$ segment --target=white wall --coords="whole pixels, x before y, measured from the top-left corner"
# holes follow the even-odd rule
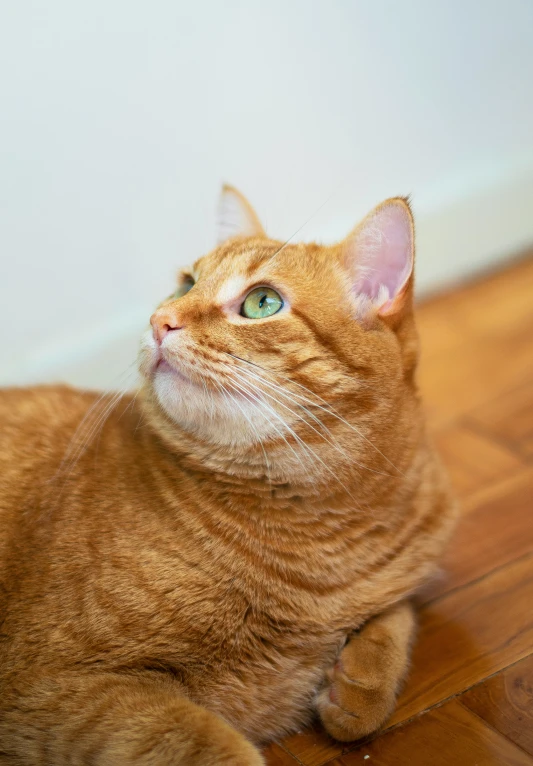
[[[116,385],[116,375],[134,358],[137,337],[156,301],[170,290],[175,270],[212,246],[214,209],[219,183],[228,179],[249,195],[273,236],[288,237],[327,199],[299,236],[329,240],[342,236],[375,202],[392,194],[412,193],[418,221],[419,286],[432,290],[533,242],[533,3],[529,0],[380,0],[271,0],[264,2],[141,0],[22,0],[0,5],[0,241],[1,381],[15,383],[63,378],[82,385]]]

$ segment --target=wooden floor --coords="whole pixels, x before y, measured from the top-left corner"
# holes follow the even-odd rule
[[[411,673],[395,713],[385,730],[371,741],[343,746],[327,737],[319,725],[270,746],[266,752],[268,766],[352,766],[356,764],[387,766],[446,766],[533,765],[533,256],[504,271],[427,302],[418,309],[423,356],[419,378],[432,431],[462,504],[462,519],[444,562],[446,574],[420,598],[420,633],[414,652]]]

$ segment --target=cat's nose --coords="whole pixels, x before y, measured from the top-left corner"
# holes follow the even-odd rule
[[[156,341],[160,345],[167,334],[170,332],[182,329],[183,325],[177,313],[167,309],[166,307],[161,307],[151,316],[150,321],[153,330],[153,334]]]

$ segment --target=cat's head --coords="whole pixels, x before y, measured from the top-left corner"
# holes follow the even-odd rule
[[[165,413],[167,422],[213,445],[244,446],[252,450],[282,444],[305,459],[306,444],[322,455],[329,440],[353,456],[367,439],[383,442],[380,434],[396,424],[406,386],[412,386],[412,375],[416,362],[416,339],[412,318],[413,254],[413,219],[406,199],[390,198],[373,210],[341,243],[330,246],[286,243],[268,238],[249,203],[234,188],[224,187],[221,198],[218,247],[179,274],[177,288],[156,310],[142,342],[140,367],[153,402]]]

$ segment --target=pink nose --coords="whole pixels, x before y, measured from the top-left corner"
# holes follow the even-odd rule
[[[169,332],[182,329],[182,324],[176,312],[172,311],[165,307],[161,307],[151,316],[150,320],[153,330],[153,334],[156,341],[160,345],[165,337]]]

